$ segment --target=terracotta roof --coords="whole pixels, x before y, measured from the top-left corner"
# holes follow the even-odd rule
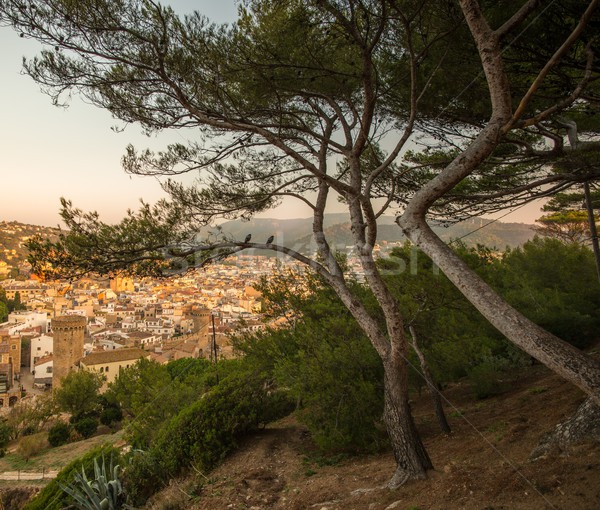
[[[52,353],[50,354],[39,359],[39,360],[34,363],[34,366],[37,366],[48,362],[53,360],[53,355]]]
[[[147,357],[149,353],[139,348],[122,348],[118,349],[99,352],[93,352],[79,361],[86,366],[122,361],[135,360],[139,359],[143,357]]]
[[[132,332],[127,332],[127,335],[131,338],[143,339],[153,337],[157,335],[155,333],[151,333],[135,331],[130,331]]]
[[[189,353],[193,353],[194,351],[198,346],[196,342],[192,343],[187,342],[176,346],[171,349]]]
[[[161,364],[166,364],[169,360],[170,359],[166,356],[152,352],[148,354],[150,354],[150,358],[155,361]]]

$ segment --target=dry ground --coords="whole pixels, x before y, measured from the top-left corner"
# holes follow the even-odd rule
[[[394,461],[389,453],[351,458],[330,465],[318,461],[308,433],[291,418],[283,420],[250,437],[218,468],[207,476],[200,474],[173,484],[149,502],[146,508],[157,510],[244,509],[391,510],[506,509],[514,510],[558,508],[584,510],[600,509],[600,445],[591,443],[575,446],[568,456],[558,452],[536,462],[528,462],[528,456],[541,436],[574,411],[583,398],[582,393],[540,366],[535,366],[506,393],[497,397],[479,401],[473,399],[467,384],[458,384],[447,390],[446,396],[463,413],[463,418],[452,408],[447,409],[454,432],[448,437],[438,432],[429,401],[425,395],[414,404],[416,420],[435,467],[426,481],[409,483],[395,492],[383,487],[393,473]]]

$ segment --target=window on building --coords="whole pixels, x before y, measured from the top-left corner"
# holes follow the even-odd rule
[[[100,367],[100,373],[103,373],[104,371],[104,367]]]
[[[47,368],[46,366],[46,373],[52,373],[53,369],[53,367],[52,366],[48,366]]]
[[[108,372],[109,371],[109,367],[107,365],[105,368],[105,372]]]
[[[37,347],[37,351],[41,351],[41,347]]]
[[[16,350],[17,349],[17,345],[15,344],[12,345],[12,350]]]

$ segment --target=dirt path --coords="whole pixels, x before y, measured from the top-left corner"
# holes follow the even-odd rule
[[[42,471],[38,472],[26,471],[13,471],[11,472],[6,472],[0,473],[0,480],[15,481],[45,480],[55,478],[59,471]]]

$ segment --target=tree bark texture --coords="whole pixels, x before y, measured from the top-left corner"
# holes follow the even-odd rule
[[[396,489],[409,480],[426,478],[426,471],[433,468],[428,454],[420,438],[413,420],[408,398],[408,382],[406,361],[400,355],[395,355],[384,361],[384,419],[390,439],[397,467],[395,472],[387,487],[391,489]]]

